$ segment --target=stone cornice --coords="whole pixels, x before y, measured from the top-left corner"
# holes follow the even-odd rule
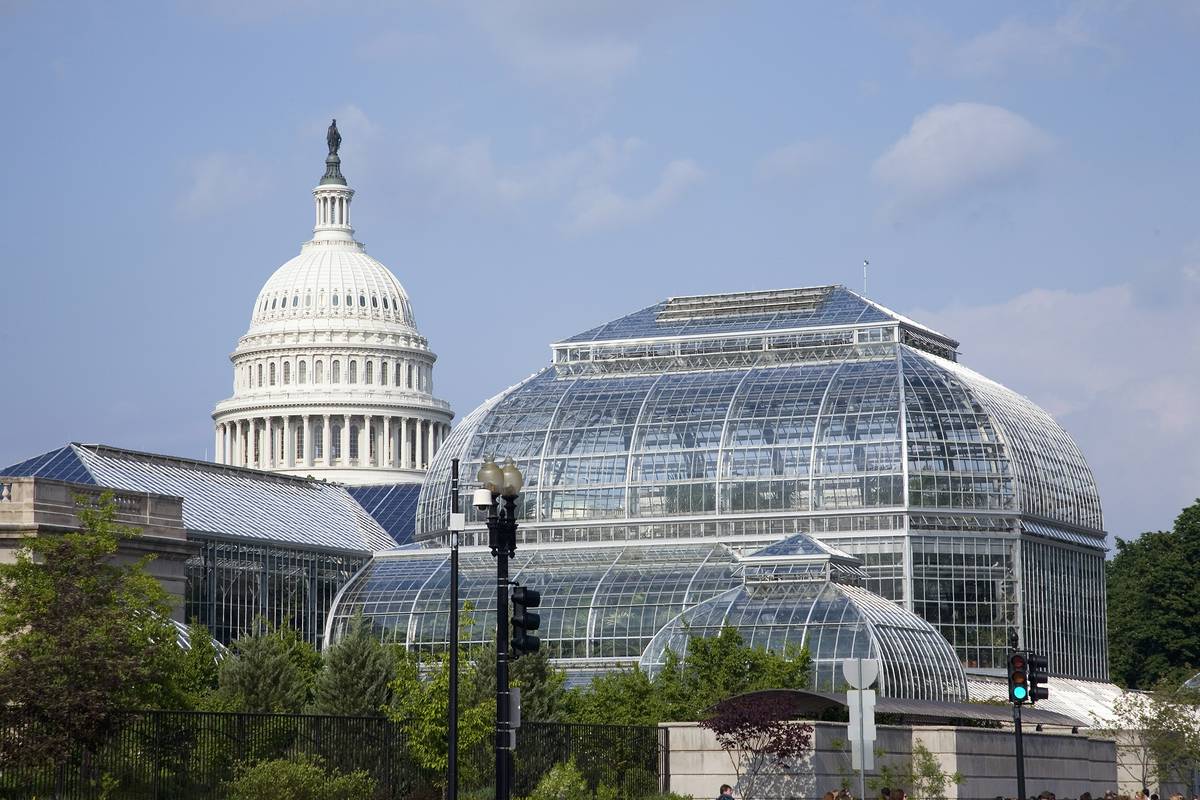
[[[429,403],[402,404],[356,400],[352,402],[324,401],[319,399],[269,402],[267,398],[248,398],[234,397],[219,402],[211,415],[215,421],[222,421],[229,417],[241,418],[271,416],[339,416],[347,414],[354,416],[367,415],[385,417],[415,418],[448,424],[454,416],[447,403],[436,399]]]

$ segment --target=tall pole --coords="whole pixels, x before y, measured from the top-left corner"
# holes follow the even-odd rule
[[[497,567],[496,639],[497,643],[496,670],[497,691],[496,700],[495,774],[496,784],[496,800],[509,800],[510,792],[508,769],[511,743],[509,728],[510,710],[508,661],[509,657],[508,600],[508,563],[510,552],[515,549],[515,497],[504,497],[504,519],[499,518],[494,504],[489,514],[489,528],[494,528],[493,540],[496,549]]]
[[[459,580],[458,576],[459,556],[459,530],[450,530],[450,593],[449,626],[450,636],[448,714],[447,800],[457,800],[458,713],[459,637]],[[459,458],[451,460],[451,522],[455,521],[460,511],[459,482]]]
[[[1020,703],[1013,703],[1013,715],[1015,730],[1017,793],[1018,800],[1026,800],[1023,752],[1023,738]]]

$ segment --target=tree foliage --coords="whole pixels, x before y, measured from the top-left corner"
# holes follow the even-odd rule
[[[382,714],[391,699],[392,683],[395,677],[395,658],[381,643],[370,622],[363,615],[359,614],[351,619],[345,636],[325,651],[322,666],[315,683],[313,710],[317,714],[369,716]]]
[[[386,712],[388,717],[401,725],[409,751],[418,766],[444,778],[448,761],[449,657],[445,654],[424,663],[416,655],[398,650],[395,677],[392,683],[393,702]],[[486,698],[461,691],[458,712],[458,755],[459,773],[464,786],[480,785],[488,766],[469,758],[473,751],[483,743],[495,727],[495,697]],[[478,683],[477,667],[460,652],[459,665],[459,686],[466,688]]]
[[[233,641],[233,655],[222,662],[219,673],[218,700],[221,708],[226,710],[256,712],[300,713],[308,706],[320,663],[320,655],[290,627],[276,628],[259,619],[256,632]]]
[[[371,797],[375,790],[375,781],[365,772],[354,772],[342,775],[326,769],[317,761],[280,759],[259,762],[240,769],[235,779],[225,786],[229,800],[360,800]]]
[[[544,647],[533,654],[524,654],[510,662],[510,685],[521,689],[521,713],[524,721],[551,722],[563,721],[567,702],[566,673],[554,667]],[[496,687],[494,669],[496,653],[495,641],[485,645],[474,647],[467,654],[475,666],[473,683],[467,687],[465,696],[469,702],[490,702],[494,704]]]
[[[793,695],[765,691],[751,694],[732,696],[716,704],[711,716],[700,722],[701,726],[713,731],[718,743],[728,755],[737,778],[737,788],[743,800],[752,800],[763,795],[767,783],[796,765],[811,749],[813,727],[795,720],[802,715]]]
[[[1108,720],[1097,719],[1097,730],[1117,742],[1118,761],[1129,774],[1131,780],[1145,787],[1171,782],[1187,783],[1191,778],[1193,769],[1200,759],[1200,698],[1195,690],[1186,689],[1171,681],[1162,684],[1150,693],[1126,692],[1114,703],[1112,719]]]
[[[1117,553],[1107,566],[1110,669],[1113,681],[1128,688],[1150,688],[1165,678],[1179,683],[1200,667],[1200,597],[1190,578],[1200,560],[1200,500],[1178,515],[1171,531],[1149,532],[1130,542],[1116,538]]]
[[[669,651],[663,667],[652,680],[639,669],[600,675],[586,688],[574,690],[567,699],[565,716],[571,721],[598,724],[655,724],[666,721],[687,721],[708,718],[710,710],[719,702],[733,696],[758,690],[803,688],[808,685],[812,660],[806,648],[791,647],[781,654],[746,645],[737,629],[726,626],[714,637],[693,637],[689,640],[686,657],[682,659]]]
[[[206,627],[197,623],[188,626],[190,646],[188,650],[180,654],[177,681],[182,707],[191,710],[204,710],[209,708],[218,686],[221,657],[211,634]]]
[[[936,756],[919,740],[914,740],[911,758],[898,764],[887,764],[879,766],[878,775],[868,780],[868,787],[877,790],[887,787],[893,789],[902,789],[911,800],[946,800],[948,786],[961,784],[965,777],[959,772],[947,773]]]
[[[102,740],[115,710],[175,706],[181,702],[176,681],[180,655],[174,627],[169,620],[169,595],[145,569],[150,556],[125,565],[113,561],[122,542],[135,539],[141,532],[116,523],[117,508],[110,491],[94,500],[76,497],[81,531],[27,539],[12,564],[0,564],[0,698],[38,733],[21,739],[17,751],[0,753],[0,759],[18,758],[31,762],[67,758],[78,745],[91,746]]]

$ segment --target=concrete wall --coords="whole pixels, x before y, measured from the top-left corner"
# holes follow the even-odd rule
[[[950,800],[989,800],[1016,795],[1014,745],[1012,731],[980,728],[878,726],[876,768],[886,765],[898,766],[910,760],[914,741],[920,741],[938,758],[945,773],[962,772],[964,783],[947,787]],[[1117,785],[1115,744],[1110,740],[1091,738],[1084,734],[1056,733],[1029,733],[1025,735],[1026,789],[1032,796],[1044,790],[1054,791],[1059,797],[1075,797],[1087,790],[1097,797]],[[858,797],[858,773],[851,773],[845,723],[814,722],[813,750],[791,770],[764,783],[755,800],[819,800],[825,792],[846,786]],[[716,797],[722,782],[735,785],[735,797],[744,797],[744,788],[739,789],[730,755],[719,747],[713,734],[694,723],[670,723],[670,790],[697,798]],[[877,797],[879,793],[868,788],[867,797]]]
[[[189,541],[182,521],[182,498],[148,493],[114,491],[117,523],[140,529],[143,536],[123,542],[114,561],[118,563],[130,563],[149,554],[155,555],[147,571],[160,582],[171,596],[175,617],[182,621],[184,595],[186,587],[186,560],[198,547]],[[12,562],[24,539],[31,536],[43,536],[80,530],[80,523],[76,513],[75,495],[98,497],[102,490],[97,487],[39,478],[0,477],[0,562]]]

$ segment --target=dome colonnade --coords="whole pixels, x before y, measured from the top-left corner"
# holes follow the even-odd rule
[[[364,245],[355,240],[349,217],[354,193],[341,173],[336,125],[330,125],[325,174],[313,192],[316,222],[312,240],[269,278],[256,299],[249,328],[232,355],[234,371],[233,396],[219,403],[214,412],[216,462],[305,475],[354,484],[418,482],[449,431],[453,414],[448,403],[433,396],[433,367],[436,357],[417,328],[410,301],[403,286],[385,266],[366,254]]]

